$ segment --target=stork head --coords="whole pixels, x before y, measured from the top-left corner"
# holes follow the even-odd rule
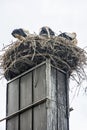
[[[39,34],[39,35],[46,36],[50,38],[51,36],[55,36],[55,33],[51,30],[53,29],[48,28],[50,27],[45,26],[41,28],[40,27]]]
[[[74,32],[72,32],[73,37],[76,38],[77,34]]]
[[[25,41],[25,39],[27,36],[23,29],[19,28],[20,29],[14,29],[11,34],[13,35],[11,36],[13,36],[19,40],[21,41]]]

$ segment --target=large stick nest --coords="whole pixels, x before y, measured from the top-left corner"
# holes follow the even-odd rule
[[[38,64],[45,60],[47,59],[45,58],[50,58],[52,63],[52,64],[61,69],[69,73],[70,76],[74,70],[77,71],[81,69],[83,69],[83,65],[86,65],[87,58],[86,56],[86,52],[82,49],[74,45],[73,44],[70,40],[67,40],[63,38],[57,36],[53,38],[49,38],[32,35],[27,37],[25,42],[16,41],[10,45],[9,46],[6,50],[2,57],[2,66],[4,71],[4,75],[7,80],[9,80],[24,72],[25,71]]]

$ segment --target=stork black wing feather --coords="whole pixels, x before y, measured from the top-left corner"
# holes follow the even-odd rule
[[[17,34],[24,37],[28,36],[24,33],[23,29],[16,29],[12,31],[14,32],[10,33],[15,37],[15,34]]]
[[[65,34],[67,33],[61,33],[59,36],[63,37],[69,40],[72,40],[72,38],[67,35]]]

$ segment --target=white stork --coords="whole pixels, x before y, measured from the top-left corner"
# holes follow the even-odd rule
[[[40,27],[39,35],[42,36],[49,37],[49,38],[53,36],[55,36],[54,30],[53,32],[52,29],[48,28],[50,27],[45,26],[41,28]]]
[[[64,33],[59,34],[61,35],[57,35],[65,38],[69,40],[72,40],[76,38],[76,33],[75,32],[71,33],[64,32]]]
[[[25,41],[25,38],[29,35],[29,31],[25,30],[21,28],[17,29],[14,29],[11,34],[13,35],[11,36],[13,36],[21,41]]]
[[[65,32],[60,34],[57,36],[65,38],[69,40],[75,45],[77,44],[77,39],[76,38],[77,34],[74,32],[71,33]]]

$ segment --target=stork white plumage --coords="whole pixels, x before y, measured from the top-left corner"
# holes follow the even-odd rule
[[[76,36],[77,36],[75,32],[71,33],[65,32],[63,34],[62,32],[59,36],[63,37],[67,39],[72,40],[76,38]]]
[[[66,32],[66,35],[73,39],[75,39],[77,35],[75,32],[69,33]]]

